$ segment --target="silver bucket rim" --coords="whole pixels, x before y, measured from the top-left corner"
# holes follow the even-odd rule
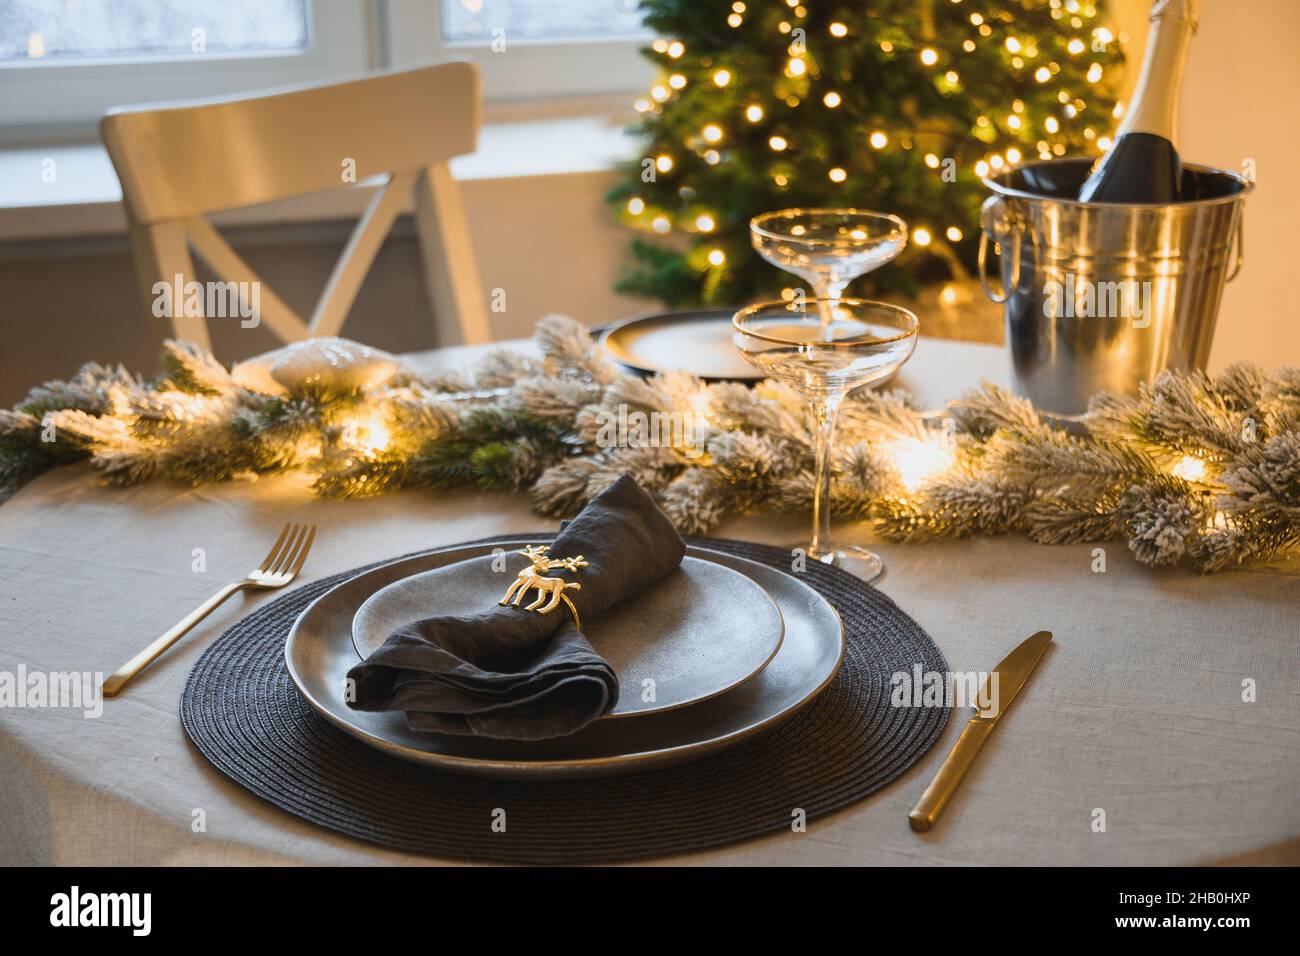
[[[981,177],[981,182],[989,189],[1000,196],[1042,203],[1057,203],[1067,206],[1078,207],[1120,209],[1143,209],[1190,208],[1240,202],[1254,190],[1255,184],[1238,172],[1194,163],[1184,163],[1182,168],[1229,178],[1237,183],[1240,188],[1236,191],[1223,196],[1169,203],[1149,203],[1081,202],[1075,199],[1045,195],[1011,187],[998,180],[1003,177],[1009,176],[1019,169],[1080,162],[1083,157],[1061,157],[1050,160],[1040,160],[1021,163],[999,172],[996,179],[993,175]]]

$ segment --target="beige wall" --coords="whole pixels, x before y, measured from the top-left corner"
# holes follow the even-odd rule
[[[1192,44],[1182,103],[1180,155],[1185,160],[1239,171],[1245,159],[1255,160],[1258,186],[1246,206],[1246,262],[1241,274],[1225,289],[1211,362],[1212,370],[1246,358],[1269,366],[1282,363],[1300,364],[1300,311],[1296,307],[1300,273],[1295,239],[1300,218],[1300,179],[1296,172],[1300,151],[1300,0],[1201,0],[1200,28]],[[1131,34],[1129,84],[1135,83],[1145,39],[1148,0],[1113,0],[1113,9],[1123,29]]]

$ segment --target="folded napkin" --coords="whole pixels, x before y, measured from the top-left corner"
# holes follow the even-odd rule
[[[547,614],[524,610],[537,593],[530,590],[519,606],[490,606],[471,616],[438,616],[413,622],[396,630],[379,649],[348,673],[355,682],[353,708],[366,711],[404,710],[409,727],[415,730],[508,739],[535,740],[571,734],[607,712],[618,700],[618,681],[611,667],[592,647],[563,603]],[[572,571],[557,567],[543,573],[581,584],[580,590],[564,590],[584,623],[680,566],[686,548],[670,522],[636,481],[624,475],[561,529],[545,557],[552,559],[584,557],[587,565]],[[502,596],[515,577],[502,574]]]

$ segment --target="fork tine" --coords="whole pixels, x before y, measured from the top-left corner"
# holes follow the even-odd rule
[[[291,523],[286,523],[273,547],[259,567],[258,571],[266,572],[276,558],[284,541],[289,533],[291,527]]]
[[[300,570],[314,541],[314,537],[316,532],[316,526],[309,526],[309,532],[305,540],[302,544],[296,558],[290,567],[287,573],[292,577],[296,576]]]
[[[291,562],[302,539],[306,530],[306,525],[295,525],[289,539],[279,558],[270,570],[270,574],[280,574]]]

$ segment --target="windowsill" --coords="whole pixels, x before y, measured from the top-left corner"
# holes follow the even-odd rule
[[[102,143],[0,149],[0,242],[120,235],[125,233],[126,223],[118,180]],[[634,141],[624,132],[622,122],[608,116],[568,116],[529,121],[488,123],[481,128],[477,152],[451,160],[454,178],[464,182],[567,174],[604,173],[633,154]],[[363,182],[356,187],[218,214],[212,218],[219,225],[260,225],[354,218],[364,210],[376,184]],[[54,182],[43,182],[42,174],[49,159],[54,159]]]

